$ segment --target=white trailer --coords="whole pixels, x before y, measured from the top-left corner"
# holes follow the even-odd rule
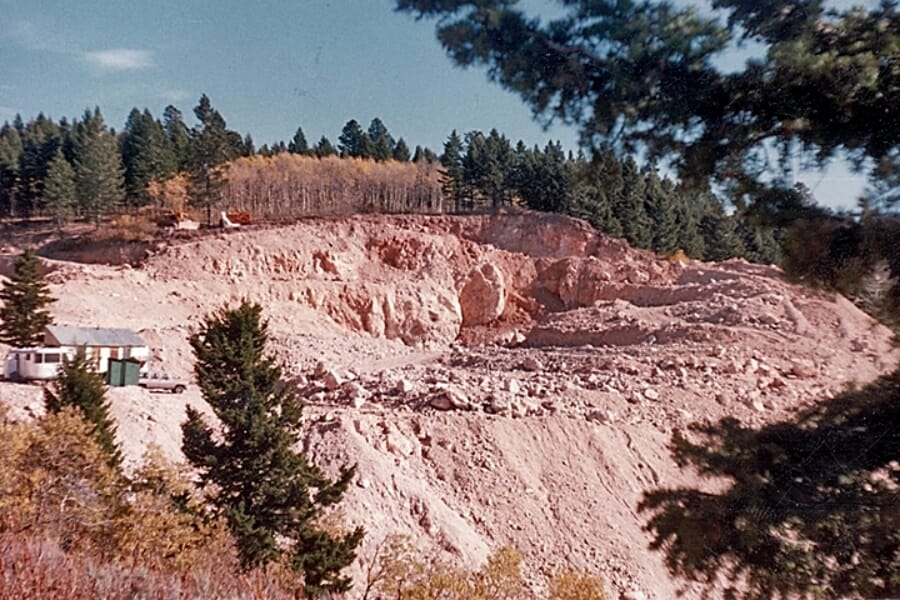
[[[5,361],[4,375],[6,379],[35,380],[48,380],[56,378],[64,357],[71,359],[75,353],[74,348],[46,347],[32,347],[28,348],[15,348],[10,350]]]

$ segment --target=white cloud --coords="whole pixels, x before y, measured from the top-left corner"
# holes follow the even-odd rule
[[[145,69],[154,66],[152,52],[144,50],[126,49],[110,49],[106,50],[88,52],[84,53],[84,57],[87,62],[97,68],[106,71],[113,71],[136,70]]]

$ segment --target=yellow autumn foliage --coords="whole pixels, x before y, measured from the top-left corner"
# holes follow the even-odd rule
[[[166,212],[175,212],[180,214],[185,212],[187,206],[189,195],[189,181],[187,175],[182,172],[164,181],[151,180],[147,187],[147,192],[149,196],[153,201],[156,209]]]
[[[183,570],[204,565],[228,563],[235,567],[237,563],[233,545],[222,520],[209,517],[203,514],[201,505],[192,497],[192,490],[178,470],[167,461],[158,447],[152,446],[145,455],[142,466],[132,478],[129,487],[127,509],[121,513],[115,523],[116,541],[119,555],[127,562],[161,569]]]
[[[55,541],[66,551],[89,554],[122,563],[159,569],[180,570],[211,562],[235,566],[233,545],[222,523],[203,515],[184,480],[164,459],[158,450],[150,450],[142,468],[129,480],[109,466],[106,455],[93,438],[90,427],[76,409],[69,407],[56,414],[49,414],[34,422],[0,422],[0,533],[25,534]]]
[[[287,153],[281,153],[268,157],[259,155],[237,159],[229,164],[228,175],[223,191],[224,205],[217,209],[249,212],[255,220],[287,220],[305,216],[368,213],[445,213],[439,180],[439,166],[435,164],[391,161],[380,162],[364,159],[331,157],[319,158]]]
[[[527,585],[522,572],[522,557],[517,549],[507,546],[500,548],[490,556],[483,567],[477,571],[469,571],[436,558],[423,558],[409,538],[404,536],[391,536],[380,545],[369,564],[363,599],[386,597],[401,600],[527,600],[539,598]],[[588,573],[568,569],[561,571],[548,582],[548,600],[604,600],[603,580]]]
[[[572,569],[564,569],[557,573],[550,581],[549,588],[548,600],[604,600],[605,598],[602,580],[586,572]]]
[[[0,532],[16,532],[39,533],[57,541],[66,549],[93,551],[104,554],[108,548],[107,540],[113,535],[113,521],[122,509],[117,492],[120,477],[108,464],[106,455],[93,439],[90,428],[75,408],[67,408],[57,414],[47,415],[36,423],[3,423],[0,427],[0,504]]]

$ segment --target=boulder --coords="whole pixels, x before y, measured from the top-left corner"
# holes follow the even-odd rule
[[[342,384],[342,380],[339,375],[335,371],[327,370],[322,376],[323,383],[327,390],[332,391],[338,390]]]
[[[392,454],[403,457],[408,457],[414,454],[415,450],[415,444],[408,438],[397,432],[392,432],[387,435],[386,446],[387,450]]]
[[[505,309],[507,298],[503,273],[498,267],[490,263],[484,263],[471,271],[460,293],[459,302],[462,314],[462,321],[464,326],[482,325],[490,323],[498,318]]]
[[[446,387],[438,390],[436,394],[429,401],[430,405],[435,409],[444,411],[453,409],[466,410],[472,408],[471,404],[468,398],[460,392]]]
[[[661,397],[658,391],[652,388],[646,388],[643,392],[644,397],[650,400],[657,400]]]
[[[514,395],[519,394],[521,390],[521,386],[518,380],[514,378],[509,378],[511,379],[506,380],[503,386],[504,391],[506,391]]]
[[[519,367],[523,370],[532,372],[541,371],[544,369],[543,363],[538,359],[532,356],[526,356]]]
[[[324,376],[328,371],[326,364],[322,361],[318,361],[314,369],[314,376],[320,378]]]
[[[414,387],[413,383],[406,379],[400,379],[395,386],[395,391],[399,394],[405,395],[409,394],[413,391]]]
[[[488,407],[488,412],[495,414],[506,414],[510,409],[510,402],[505,399],[497,397],[492,398]]]
[[[345,398],[348,399],[355,408],[361,408],[364,404],[368,396],[368,391],[363,386],[358,383],[353,381],[350,381],[343,384],[342,388],[342,392]]]

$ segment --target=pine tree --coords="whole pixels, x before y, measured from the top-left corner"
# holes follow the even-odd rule
[[[441,158],[437,156],[435,152],[428,148],[417,145],[415,148],[411,161],[416,163],[424,161],[427,162],[439,162]]]
[[[243,139],[241,152],[241,156],[247,157],[256,155],[256,150],[254,141],[250,133],[247,133]]]
[[[571,194],[572,179],[571,166],[567,161],[561,146],[558,142],[554,144],[549,142],[542,152],[537,149],[531,150],[524,149],[524,144],[517,148],[514,172],[514,185],[518,190],[521,198],[530,209],[553,212],[562,212],[567,208]]]
[[[303,131],[301,127],[298,127],[297,131],[289,144],[287,148],[289,152],[296,154],[309,154],[309,147]]]
[[[37,117],[26,125],[21,135],[22,147],[18,168],[19,188],[17,208],[20,213],[27,217],[41,208],[41,200],[43,196],[43,184],[46,177],[49,164],[62,144],[61,132],[59,126],[41,112]]]
[[[92,426],[92,434],[94,438],[107,455],[109,464],[114,467],[121,465],[122,459],[121,451],[115,440],[116,427],[110,415],[110,405],[105,396],[104,381],[102,375],[96,372],[93,361],[87,357],[84,349],[79,349],[73,358],[64,357],[58,376],[50,388],[45,390],[45,401],[48,412],[57,413],[68,407],[73,407],[79,409],[88,423]]]
[[[444,145],[444,150],[440,160],[442,166],[440,180],[441,188],[444,195],[451,203],[454,211],[462,210],[466,194],[464,180],[463,157],[463,143],[457,132],[453,130]]]
[[[645,174],[645,209],[652,226],[652,233],[651,246],[654,251],[661,254],[670,254],[678,248],[678,231],[676,227],[676,214],[673,201],[674,189],[670,182],[661,179],[655,171],[650,171]]]
[[[356,158],[372,158],[373,154],[373,147],[372,142],[368,135],[361,127],[357,121],[352,119],[346,123],[338,140],[339,143],[340,155],[343,158],[351,157]]]
[[[20,175],[20,160],[23,150],[21,137],[17,129],[8,123],[4,123],[0,131],[0,215],[15,216],[17,209],[17,204],[21,186]]]
[[[75,155],[76,189],[81,207],[86,217],[98,227],[103,216],[120,205],[124,199],[124,176],[121,156],[116,139],[106,126],[98,107],[92,112],[86,111],[83,120],[76,126],[74,147]]]
[[[515,160],[515,153],[507,138],[499,133],[495,128],[486,137],[480,132],[470,132],[466,137],[466,153],[463,158],[464,180],[483,202],[494,208],[510,204],[514,193],[513,177]]]
[[[315,148],[314,151],[315,156],[319,158],[324,158],[330,156],[334,156],[338,154],[337,150],[335,149],[333,145],[327,137],[323,135],[320,139]]]
[[[702,192],[689,192],[679,188],[675,203],[675,218],[677,235],[677,247],[693,258],[702,258],[705,254],[704,240],[699,230],[699,222],[702,216],[701,206],[706,195]]]
[[[613,203],[621,192],[623,185],[621,174],[621,163],[611,151],[598,151],[590,162],[581,156],[574,167],[571,207],[570,212],[576,216],[587,219],[594,227],[613,237],[622,237],[623,232],[621,224],[613,212]]]
[[[183,170],[189,167],[191,157],[190,131],[184,122],[182,113],[175,107],[170,105],[165,108],[163,115],[164,128],[170,142],[176,165],[177,170]]]
[[[726,214],[720,204],[716,203],[710,206],[706,212],[700,219],[698,226],[699,232],[703,238],[704,252],[703,259],[709,261],[720,261],[743,255],[744,247],[741,239],[736,233],[734,220]]]
[[[45,327],[53,323],[53,318],[45,308],[56,300],[52,297],[45,281],[40,259],[32,248],[28,248],[15,261],[13,274],[0,290],[0,300],[2,304],[0,311],[0,341],[16,347],[26,347],[39,345],[43,340]]]
[[[215,435],[200,413],[189,407],[182,427],[184,435],[183,451],[190,463],[199,470],[202,485],[213,484],[209,501],[223,514],[235,539],[242,564],[246,569],[267,564],[286,554],[293,569],[303,575],[307,595],[347,591],[351,580],[340,572],[353,561],[364,532],[360,527],[347,534],[335,534],[320,528],[317,521],[323,509],[340,501],[356,470],[342,465],[338,479],[332,480],[294,449],[300,440],[301,406],[291,388],[280,386],[281,368],[265,353],[268,325],[261,318],[261,306],[244,301],[237,309],[223,309],[209,317],[189,340],[196,356],[195,371],[201,392],[221,423],[221,435]]]
[[[737,214],[732,217],[734,231],[743,249],[741,255],[751,261],[766,264],[778,264],[781,260],[782,254],[776,228],[771,226],[755,225],[749,216]]]
[[[121,139],[121,150],[125,173],[125,183],[128,204],[132,206],[142,206],[147,204],[150,200],[147,190],[148,185],[152,180],[163,181],[174,173],[177,165],[173,147],[162,124],[153,117],[149,110],[145,109],[143,114],[135,107],[129,115]]]
[[[62,153],[60,148],[56,155],[49,165],[47,176],[44,182],[43,199],[43,205],[52,217],[56,225],[59,229],[73,218],[76,204],[76,196],[75,173],[73,169]]]
[[[248,152],[248,147],[245,142],[245,138],[237,131],[226,129],[225,134],[227,149],[228,160],[239,157],[249,156],[253,153]],[[281,142],[282,146],[286,149],[284,142]]]
[[[647,249],[651,247],[653,231],[650,219],[647,214],[645,206],[645,185],[643,177],[637,164],[633,158],[627,157],[622,163],[622,186],[619,190],[613,202],[613,213],[622,226],[624,236],[632,246]]]
[[[200,126],[191,131],[191,146],[192,150],[190,165],[192,197],[194,204],[206,210],[208,224],[212,225],[212,208],[219,201],[221,192],[226,181],[227,161],[235,156],[232,140],[224,119],[219,112],[212,107],[209,98],[203,94],[194,110],[195,115],[200,122]]]
[[[392,156],[393,160],[401,162],[409,162],[411,155],[408,146],[402,137],[397,140],[392,151]]]
[[[370,157],[378,161],[383,162],[392,158],[392,151],[395,143],[387,128],[380,118],[375,117],[371,122],[367,134],[369,140],[371,144],[371,153]]]

